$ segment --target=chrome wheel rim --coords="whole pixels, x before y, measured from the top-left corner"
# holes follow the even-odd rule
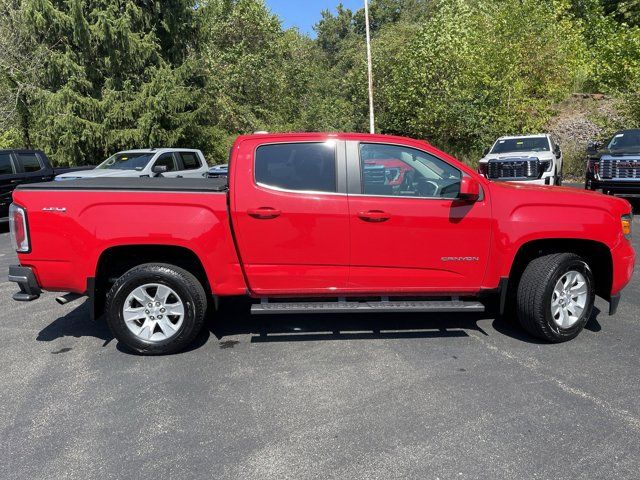
[[[588,289],[587,282],[583,274],[573,270],[566,273],[559,279],[554,288],[551,300],[551,313],[554,321],[557,326],[564,329],[572,327],[581,319],[588,301]]]
[[[137,337],[148,342],[160,342],[172,337],[178,332],[184,320],[185,310],[182,300],[174,290],[162,284],[150,283],[137,287],[128,295],[123,308],[123,317],[126,327]]]

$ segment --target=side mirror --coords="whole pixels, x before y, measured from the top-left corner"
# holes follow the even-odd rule
[[[169,168],[165,165],[154,165],[152,168],[152,173],[157,177],[162,176],[162,174],[167,172]]]
[[[475,179],[471,177],[462,177],[460,184],[460,189],[458,198],[463,201],[470,202],[475,202],[479,199],[480,195],[480,186],[479,182]]]
[[[587,151],[590,152],[596,152],[602,147],[602,143],[598,141],[590,141],[587,147]]]
[[[485,156],[489,154],[490,148],[485,148],[483,152],[483,156]]]

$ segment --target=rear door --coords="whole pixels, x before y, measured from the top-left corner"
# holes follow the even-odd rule
[[[297,141],[293,139],[265,144],[263,140],[249,139],[241,143],[231,165],[232,190],[231,194],[233,225],[239,252],[251,290],[259,294],[335,294],[344,290],[346,286],[349,266],[349,224],[347,199],[344,142],[328,138],[315,141]]]
[[[54,176],[53,170],[48,165],[41,153],[32,151],[16,150],[14,153],[14,157],[16,161],[18,170],[21,172],[21,181],[24,183],[38,183],[53,180]]]
[[[486,197],[475,203],[464,203],[457,199],[462,171],[457,167],[427,151],[417,142],[415,146],[374,143],[347,142],[351,248],[351,266],[348,287],[358,292],[417,293],[475,291],[481,287],[488,259],[491,224],[490,205]]]
[[[181,151],[176,153],[177,158],[179,162],[178,169],[179,167],[178,175],[179,175],[185,178],[203,178],[202,162],[197,153],[190,151]]]
[[[8,216],[8,208],[12,200],[12,193],[16,186],[20,180],[20,176],[16,174],[16,170],[12,156],[11,151],[0,151],[0,218],[4,218]]]

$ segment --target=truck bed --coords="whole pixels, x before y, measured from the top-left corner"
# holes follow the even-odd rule
[[[228,184],[227,178],[169,178],[138,178],[124,178],[92,178],[73,180],[38,183],[19,185],[18,190],[91,190],[112,191],[116,190],[133,191],[154,191],[208,192],[225,192]]]

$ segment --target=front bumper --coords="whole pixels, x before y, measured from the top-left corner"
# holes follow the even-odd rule
[[[41,295],[42,291],[31,268],[19,265],[13,265],[9,267],[9,272],[8,281],[17,283],[20,289],[21,290],[13,295],[13,299],[17,301],[31,301],[37,299]]]
[[[481,175],[491,181],[498,182],[519,183],[523,183],[533,185],[555,185],[556,180],[555,180],[553,172],[545,172],[541,177],[537,179],[517,178],[518,179],[510,178],[490,178],[483,174]]]
[[[601,180],[593,178],[587,178],[586,185],[587,189],[596,190],[602,189],[603,191],[621,195],[634,196],[640,196],[640,182],[632,181]]]

